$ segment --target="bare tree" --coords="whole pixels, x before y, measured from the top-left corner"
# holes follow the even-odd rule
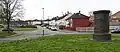
[[[0,12],[1,15],[0,16],[3,16],[1,18],[6,20],[7,25],[7,29],[9,33],[10,31],[10,23],[11,19],[13,19],[15,17],[23,17],[24,15],[23,16],[24,12],[24,9],[22,5],[22,1],[24,0],[0,0],[0,5],[1,11],[0,9],[1,13]]]

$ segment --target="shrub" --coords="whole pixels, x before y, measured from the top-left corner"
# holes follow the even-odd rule
[[[2,25],[0,25],[0,28],[4,28],[4,26]]]
[[[36,24],[34,25],[39,25],[40,26],[42,24]]]
[[[25,26],[20,26],[20,28],[38,28],[34,25],[27,25]]]

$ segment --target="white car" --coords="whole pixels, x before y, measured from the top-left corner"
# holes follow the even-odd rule
[[[111,30],[111,33],[120,33],[120,28],[115,28]]]
[[[55,31],[59,30],[55,27],[50,27],[50,30]]]

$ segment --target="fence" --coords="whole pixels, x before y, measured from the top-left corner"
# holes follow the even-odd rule
[[[110,26],[120,26],[120,22],[110,22]]]
[[[94,32],[94,27],[78,27],[77,26],[76,31],[83,32]],[[110,31],[112,31],[112,29],[119,28],[120,28],[120,26],[109,26]]]
[[[76,31],[83,32],[93,32],[94,31],[94,27],[78,27],[77,26]]]

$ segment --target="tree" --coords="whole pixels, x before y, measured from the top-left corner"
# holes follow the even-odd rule
[[[1,10],[0,8],[1,14],[0,12],[1,19],[4,19],[6,21],[7,27],[8,32],[10,32],[10,24],[11,18],[12,20],[15,16],[15,18],[20,17],[20,18],[24,16],[23,13],[24,15],[24,9],[22,5],[22,1],[24,0],[0,0],[0,6]]]

